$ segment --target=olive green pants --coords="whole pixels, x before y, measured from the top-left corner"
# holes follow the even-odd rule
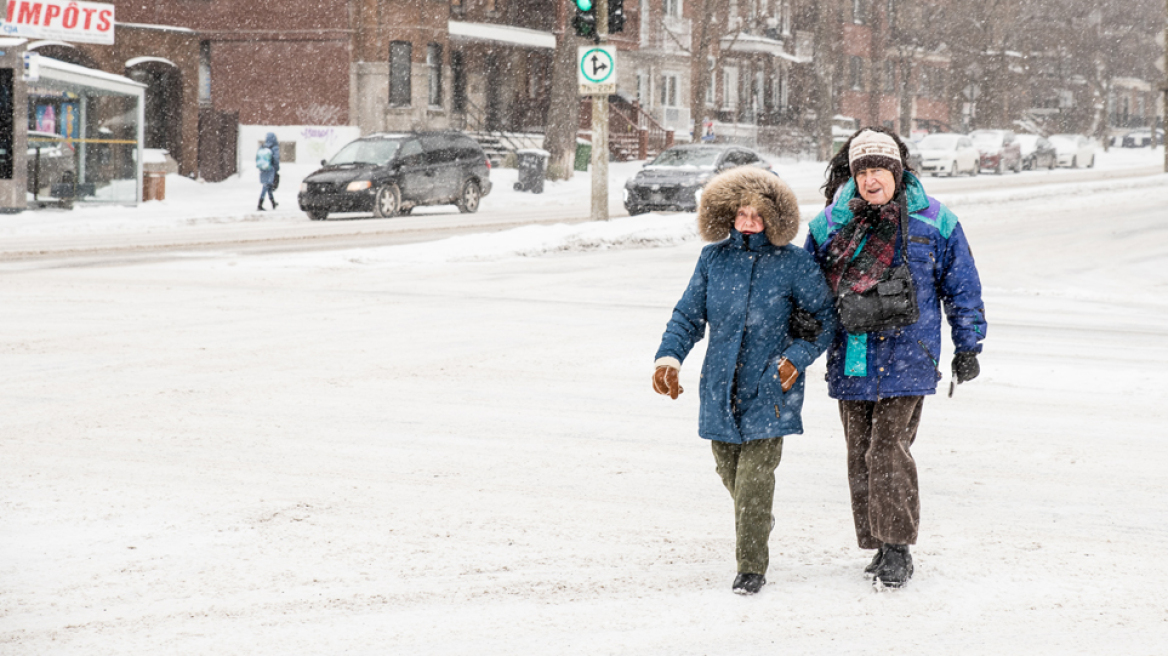
[[[772,512],[775,482],[774,473],[781,460],[783,439],[779,437],[752,441],[743,444],[734,444],[715,441],[711,442],[717,472],[734,501],[737,569],[738,573],[766,574],[769,563],[768,543],[772,525]]]

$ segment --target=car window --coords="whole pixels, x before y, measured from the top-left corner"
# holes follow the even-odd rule
[[[402,144],[398,153],[398,160],[405,165],[417,165],[421,163],[423,159],[423,148],[417,139],[411,139],[406,141]]]
[[[741,159],[741,164],[750,164],[755,163],[759,161],[759,157],[754,153],[750,151],[739,151],[739,155]]]
[[[445,135],[430,135],[421,137],[422,145],[426,152],[425,162],[432,164],[446,164],[455,161],[457,154],[455,149],[453,140]]]
[[[649,164],[653,166],[683,167],[687,166],[698,167],[713,167],[722,151],[712,149],[696,148],[673,148],[663,152]]]
[[[475,160],[486,158],[477,142],[470,138],[465,136],[459,135],[454,140],[459,159],[475,159]]]
[[[923,150],[951,150],[959,143],[959,139],[955,135],[947,134],[932,134],[925,136],[918,145]]]
[[[345,146],[329,161],[330,165],[336,165],[358,163],[365,163],[383,165],[389,162],[398,151],[401,142],[397,140],[375,139],[355,141]]]

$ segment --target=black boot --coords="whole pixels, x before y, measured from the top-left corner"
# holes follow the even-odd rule
[[[896,588],[902,587],[911,577],[913,573],[913,564],[908,545],[884,544],[884,556],[876,571],[876,580],[885,587]]]
[[[764,575],[749,573],[742,573],[737,575],[733,583],[732,588],[733,592],[742,595],[752,595],[757,593],[766,582]]]
[[[260,211],[264,211],[264,208],[261,201],[257,206],[257,210]]]
[[[278,206],[277,202],[273,199],[271,201],[272,209],[275,210]]]
[[[874,575],[879,568],[883,560],[885,553],[885,545],[881,545],[877,550],[871,562],[864,569],[865,574]]]

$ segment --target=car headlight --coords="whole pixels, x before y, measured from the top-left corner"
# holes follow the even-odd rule
[[[300,192],[305,194],[308,190],[308,185],[306,182],[302,182],[300,186]]]
[[[367,180],[362,180],[360,181],[354,181],[349,183],[346,188],[346,191],[351,192],[359,191],[371,188],[371,181]]]

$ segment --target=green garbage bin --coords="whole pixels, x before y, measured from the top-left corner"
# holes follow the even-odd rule
[[[577,141],[574,164],[574,170],[579,171],[587,171],[590,163],[592,146],[589,142],[581,141]]]

